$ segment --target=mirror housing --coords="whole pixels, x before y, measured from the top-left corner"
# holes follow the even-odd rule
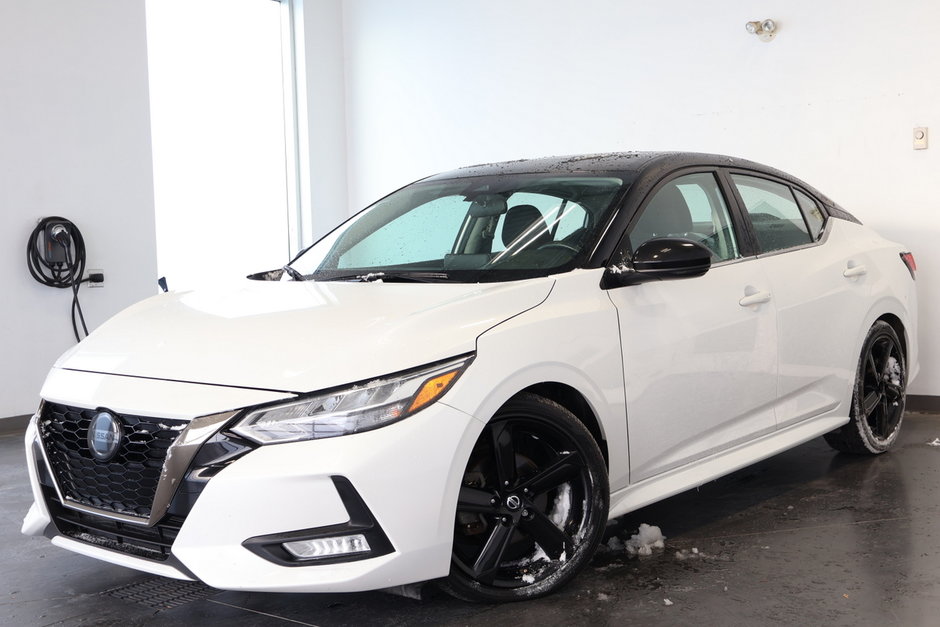
[[[703,276],[711,268],[711,251],[701,244],[685,238],[662,237],[648,240],[637,247],[629,265],[625,265],[608,267],[602,278],[601,287],[605,289],[661,280],[670,280]]]

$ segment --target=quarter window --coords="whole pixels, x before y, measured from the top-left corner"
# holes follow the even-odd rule
[[[642,210],[639,218],[628,234],[631,250],[635,250],[642,243],[655,237],[682,237],[698,242],[711,250],[714,259],[720,262],[739,257],[737,243],[727,207],[714,174],[710,173],[698,173],[683,176],[667,183],[659,189]]]
[[[817,203],[807,195],[799,190],[795,190],[795,194],[800,207],[802,210],[811,234],[814,240],[818,239],[824,226],[825,218]]]
[[[764,179],[741,175],[732,175],[731,177],[750,217],[762,252],[769,252],[804,245],[813,241],[803,216],[791,190],[788,186]]]

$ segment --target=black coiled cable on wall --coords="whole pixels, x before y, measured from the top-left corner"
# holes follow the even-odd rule
[[[89,279],[82,279],[85,270],[86,256],[84,241],[78,228],[70,221],[60,217],[54,216],[41,219],[28,239],[26,252],[29,271],[35,280],[46,286],[64,289],[71,288],[73,296],[71,310],[72,326],[76,341],[81,341],[78,325],[80,323],[85,336],[89,334],[78,298],[79,285]]]

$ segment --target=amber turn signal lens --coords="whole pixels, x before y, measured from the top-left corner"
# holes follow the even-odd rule
[[[415,397],[408,410],[409,413],[413,412],[428,404],[444,393],[455,378],[460,370],[454,370],[437,376],[425,382]]]

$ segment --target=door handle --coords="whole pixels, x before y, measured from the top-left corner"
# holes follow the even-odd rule
[[[745,296],[739,300],[739,305],[743,307],[762,304],[770,301],[772,294],[767,291],[759,291]]]
[[[867,270],[866,265],[860,264],[849,267],[843,272],[843,276],[847,278],[853,278],[863,276],[867,274]]]

